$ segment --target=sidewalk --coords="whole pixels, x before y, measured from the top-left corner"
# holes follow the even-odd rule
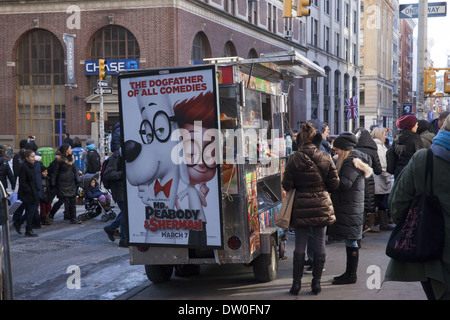
[[[173,275],[171,280],[163,284],[155,285],[149,282],[122,295],[117,299],[124,300],[180,300],[184,299],[197,300],[240,300],[244,299],[257,300],[427,300],[419,282],[410,283],[402,282],[383,282],[385,272],[389,259],[385,254],[385,248],[390,232],[385,231],[378,233],[366,233],[365,237],[361,242],[360,257],[358,271],[358,280],[356,284],[346,285],[331,285],[334,276],[342,274],[345,270],[346,258],[344,242],[333,243],[326,245],[327,259],[322,279],[322,292],[317,296],[310,293],[311,274],[305,274],[302,281],[302,288],[298,296],[290,295],[289,290],[292,283],[292,259],[294,240],[294,235],[289,235],[287,246],[287,260],[279,260],[277,280],[266,283],[259,283],[254,278],[252,268],[240,265],[202,265],[200,274],[189,278],[183,278]]]

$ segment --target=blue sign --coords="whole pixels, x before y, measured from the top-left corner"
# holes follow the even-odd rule
[[[436,2],[434,3],[428,3],[428,17],[439,17],[446,16],[447,4],[447,2]],[[415,4],[403,4],[399,6],[399,18],[418,18],[418,3],[413,3]]]
[[[131,70],[135,70],[139,69],[139,59],[112,59],[108,60],[105,60],[105,66],[107,74],[117,74],[122,71]],[[85,60],[85,75],[98,75],[98,68],[99,70],[98,60]]]

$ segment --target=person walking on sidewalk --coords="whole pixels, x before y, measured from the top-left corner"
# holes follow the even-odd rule
[[[295,195],[291,217],[290,225],[295,231],[295,244],[293,264],[293,282],[290,292],[297,295],[301,288],[301,282],[305,260],[305,252],[310,229],[312,229],[314,252],[311,290],[316,295],[321,292],[320,282],[325,260],[325,247],[326,227],[334,223],[335,217],[332,203],[329,192],[337,188],[339,184],[339,180],[336,168],[329,154],[318,149],[316,145],[311,142],[316,135],[316,129],[308,121],[302,125],[300,134],[302,143],[298,151],[289,157],[282,183],[283,188],[287,191],[295,189]]]
[[[128,219],[125,215],[125,197],[123,192],[125,181],[125,175],[123,174],[122,165],[121,148],[113,153],[105,169],[104,175],[104,179],[111,184],[111,191],[113,199],[118,205],[120,212],[114,221],[109,225],[104,228],[105,233],[107,233],[108,237],[111,241],[115,241],[114,232],[118,227],[120,234],[119,247],[128,247],[128,234],[127,232],[128,228],[127,223]]]
[[[340,181],[338,188],[332,194],[332,199],[336,217],[336,222],[329,227],[329,233],[333,238],[345,240],[347,262],[344,274],[334,278],[332,284],[348,284],[357,282],[357,271],[359,255],[358,241],[362,238],[363,221],[365,194],[365,179],[373,173],[373,169],[367,164],[370,160],[367,155],[354,149],[358,141],[355,135],[350,132],[345,132],[340,134],[334,143],[334,147],[338,156],[337,163],[337,169]]]
[[[437,299],[450,300],[450,248],[449,244],[450,224],[450,195],[448,187],[448,174],[450,171],[450,116],[448,116],[435,138],[430,148],[433,154],[433,189],[434,193],[438,198],[444,214],[445,236],[445,243],[442,258],[422,263],[412,263],[402,262],[391,259],[388,265],[385,276],[385,281],[402,281],[411,282],[420,281],[427,298],[431,300]],[[407,211],[414,197],[423,192],[429,192],[429,186],[425,188],[425,172],[428,148],[415,153],[407,165],[394,183],[389,198],[389,204],[394,222],[398,222]]]
[[[55,155],[55,162],[51,178],[51,185],[56,187],[58,199],[63,200],[65,208],[65,212],[70,218],[70,224],[77,224],[81,223],[81,220],[77,219],[76,212],[76,198],[79,185],[78,177],[81,173],[77,168],[75,164],[75,160],[72,153],[72,148],[67,144],[63,144],[59,149],[59,153]]]
[[[377,146],[377,151],[382,170],[382,173],[378,175],[374,175],[375,189],[375,203],[377,220],[379,221],[379,229],[372,227],[371,231],[379,231],[381,230],[392,231],[393,227],[389,225],[388,206],[388,199],[391,187],[391,175],[386,171],[387,165],[387,161],[386,154],[388,149],[385,145],[386,137],[386,130],[382,127],[375,127],[371,133],[371,135]]]
[[[25,212],[19,219],[14,221],[13,225],[17,233],[21,234],[21,226],[26,220],[26,229],[25,236],[30,237],[37,237],[38,235],[32,231],[33,218],[38,210],[38,205],[40,201],[34,166],[35,160],[35,155],[34,151],[27,149],[21,149],[21,156],[23,161],[24,161],[19,171],[19,180],[18,199],[22,201]]]

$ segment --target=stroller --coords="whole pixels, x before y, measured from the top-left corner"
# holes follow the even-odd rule
[[[112,220],[116,218],[116,213],[112,209],[106,210],[104,206],[100,202],[97,198],[87,198],[87,190],[92,180],[92,179],[96,178],[98,181],[99,175],[97,172],[96,174],[86,174],[81,177],[81,183],[82,187],[81,194],[83,197],[83,201],[86,211],[78,216],[79,219],[83,221],[85,220],[92,219],[96,217],[101,214],[101,221],[106,222],[109,220]]]

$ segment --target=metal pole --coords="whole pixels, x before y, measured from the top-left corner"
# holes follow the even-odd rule
[[[100,104],[99,121],[100,141],[100,146],[101,158],[102,164],[105,159],[105,155],[104,136],[104,111],[103,92],[103,88],[104,87],[100,86]]]
[[[13,300],[14,295],[13,292],[13,282],[11,262],[10,240],[9,229],[9,219],[8,200],[3,186],[0,182],[0,194],[1,198],[0,209],[0,218],[2,238],[1,243],[3,250],[4,262],[5,282],[6,286],[5,291],[6,296],[5,297],[6,300]],[[0,255],[2,252],[0,249]],[[1,269],[0,273],[1,275]],[[1,268],[1,263],[0,267]]]
[[[426,119],[428,108],[425,104],[424,89],[424,71],[427,66],[427,31],[428,9],[428,0],[423,1],[419,1],[418,31],[418,47],[417,54],[418,52],[417,71],[417,85],[416,94],[417,92],[416,101],[417,101],[416,108],[416,113],[419,120]]]

